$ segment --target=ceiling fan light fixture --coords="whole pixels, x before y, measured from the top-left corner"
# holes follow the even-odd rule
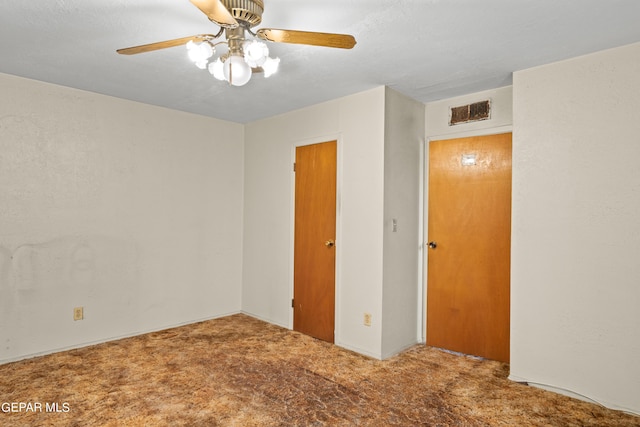
[[[251,67],[244,60],[243,56],[235,55],[230,55],[223,64],[223,70],[225,79],[233,86],[243,86],[250,80],[252,73]]]
[[[215,49],[209,42],[205,42],[198,44],[194,43],[191,39],[186,45],[188,52],[189,58],[200,68],[205,69],[207,61],[214,53]],[[204,62],[205,65],[201,67],[201,66],[197,64]]]
[[[245,43],[244,50],[244,58],[248,65],[253,68],[260,67],[264,64],[269,55],[269,51],[267,46],[265,43],[254,40],[250,42]]]
[[[218,57],[216,60],[208,64],[208,71],[218,80],[224,81],[225,80],[224,69],[223,71],[224,66],[223,62]]]
[[[243,86],[250,80],[253,72],[262,73],[266,79],[278,71],[280,59],[269,57],[269,49],[263,41],[279,43],[297,44],[335,48],[350,49],[355,46],[356,41],[353,35],[268,28],[262,28],[252,32],[252,28],[261,23],[264,9],[264,0],[190,0],[191,3],[207,16],[209,20],[220,27],[216,34],[202,34],[141,45],[117,50],[117,54],[132,55],[185,45],[190,59],[199,69],[207,69],[216,79],[225,81],[234,86]],[[216,54],[217,45],[226,45],[226,52]],[[253,36],[247,40],[247,33]],[[224,39],[218,40],[224,35]]]
[[[279,67],[280,59],[276,57],[276,58],[267,57],[262,66],[265,78],[267,78],[276,73]]]

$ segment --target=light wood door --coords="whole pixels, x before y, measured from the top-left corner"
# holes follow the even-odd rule
[[[334,342],[335,302],[335,248],[336,226],[336,179],[337,141],[323,143],[296,147],[295,185],[294,288],[294,330],[330,342]]]
[[[427,294],[427,345],[502,361],[509,362],[510,300],[511,159],[511,133],[496,135],[429,142],[428,218],[428,239],[432,247],[427,246],[428,255]]]

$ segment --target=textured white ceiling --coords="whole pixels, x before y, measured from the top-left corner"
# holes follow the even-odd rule
[[[232,87],[191,64],[186,57],[186,49],[178,47],[131,56],[117,55],[115,49],[204,33],[216,33],[219,28],[187,0],[53,0],[15,1],[3,0],[0,6],[0,72],[6,73],[237,122],[245,123],[379,86],[385,85],[423,102],[509,85],[513,71],[640,41],[640,0],[270,0],[266,0],[262,27],[354,34],[359,44],[351,50],[269,43],[272,55],[281,57],[280,72],[268,79],[256,75],[245,87]]]

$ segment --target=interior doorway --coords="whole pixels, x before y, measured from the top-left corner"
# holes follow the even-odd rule
[[[295,174],[294,253],[294,287],[293,310],[294,330],[333,343],[334,339],[335,321],[336,209],[337,161],[337,140],[321,143],[296,147]]]
[[[428,345],[505,362],[509,362],[510,306],[511,179],[511,133],[435,141],[429,143],[427,278],[426,340]]]

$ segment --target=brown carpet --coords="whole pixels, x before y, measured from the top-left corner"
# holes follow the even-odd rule
[[[374,360],[241,314],[76,350],[68,351],[0,366],[0,426],[408,426],[640,426],[640,418],[507,380],[508,364],[451,354],[420,345],[386,361]],[[18,412],[20,403],[32,405]]]

